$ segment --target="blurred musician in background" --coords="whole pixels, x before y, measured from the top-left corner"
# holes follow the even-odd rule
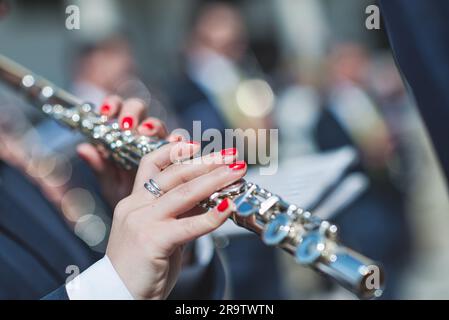
[[[370,58],[361,44],[354,43],[340,43],[333,48],[327,61],[330,68],[326,102],[316,125],[315,138],[320,149],[325,151],[348,145],[358,150],[361,159],[360,170],[370,177],[370,186],[366,192],[334,220],[342,226],[342,239],[362,251],[382,262],[389,275],[389,284],[382,297],[388,300],[396,296],[401,275],[410,255],[410,232],[405,209],[404,193],[391,180],[389,164],[395,159],[397,146],[393,144],[390,129],[374,100],[368,95],[367,84]],[[382,240],[372,241],[376,234]]]
[[[219,130],[222,134],[224,144],[226,137],[225,129],[270,129],[270,120],[268,116],[271,107],[270,102],[261,101],[258,97],[272,95],[271,89],[265,81],[260,79],[260,72],[257,72],[256,63],[248,54],[248,46],[247,31],[242,16],[236,7],[221,1],[214,1],[199,8],[193,20],[183,59],[184,67],[182,75],[176,80],[171,94],[172,104],[182,128],[192,131],[194,121],[201,122],[201,132],[211,128]],[[241,237],[234,237],[225,251],[230,269],[231,285],[231,297],[238,299],[282,299],[282,292],[279,268],[276,257],[275,250],[264,245],[255,237],[245,235]],[[252,98],[251,104],[239,103],[237,96],[239,91],[245,90],[247,81],[258,76],[259,89],[246,91]],[[245,150],[239,150],[243,158]],[[262,277],[265,281],[257,281]],[[263,264],[264,268],[259,267]]]

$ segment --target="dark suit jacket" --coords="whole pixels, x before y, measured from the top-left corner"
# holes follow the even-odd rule
[[[220,113],[212,97],[207,96],[201,88],[194,82],[191,79],[187,74],[183,74],[176,82],[171,91],[171,100],[172,106],[180,123],[180,127],[185,129],[190,132],[192,139],[196,139],[192,135],[192,129],[193,121],[201,121],[201,127],[202,131],[212,128],[216,129],[223,133],[225,129],[230,127]]]
[[[72,232],[61,216],[45,198],[38,189],[25,178],[20,172],[6,165],[0,165],[0,299],[37,299],[43,297],[63,284],[68,276],[65,272],[68,265],[77,265],[81,271],[99,259],[100,255],[94,252]]]
[[[419,110],[426,125],[447,179],[449,175],[449,82],[449,1],[445,0],[379,0],[381,7],[381,12],[396,60],[416,99]]]

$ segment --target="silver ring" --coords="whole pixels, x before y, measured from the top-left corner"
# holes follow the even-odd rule
[[[157,198],[161,197],[163,194],[164,193],[159,186],[153,179],[149,179],[149,181],[144,183],[144,187],[150,192]]]

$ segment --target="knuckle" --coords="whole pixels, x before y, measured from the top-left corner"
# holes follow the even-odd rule
[[[209,232],[214,230],[221,225],[221,219],[215,214],[214,213],[213,209],[212,211],[211,211],[205,215],[204,216],[204,222]]]
[[[175,173],[178,177],[179,182],[180,184],[184,184],[190,181],[191,180],[190,173],[189,175],[190,171],[188,165],[185,165],[181,166],[175,166],[177,167],[173,170],[176,170]]]
[[[182,185],[178,187],[178,195],[187,202],[189,202],[191,201],[193,197],[192,194],[191,189],[188,184],[182,184]]]
[[[153,163],[153,156],[150,152],[149,154],[147,154],[141,159],[141,163],[145,166],[147,166]]]
[[[189,237],[194,236],[195,236],[195,230],[197,229],[197,225],[198,224],[194,223],[193,219],[187,219],[185,220],[183,225],[184,231]]]
[[[138,98],[129,98],[131,99],[127,99],[124,104],[126,107],[137,111],[141,111],[146,109],[146,104],[142,99]]]

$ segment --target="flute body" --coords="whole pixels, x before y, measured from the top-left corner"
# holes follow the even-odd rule
[[[207,208],[213,208],[224,196],[234,200],[236,210],[230,217],[236,224],[258,234],[265,244],[281,248],[294,256],[299,264],[310,267],[332,278],[362,299],[378,297],[382,294],[383,282],[383,270],[371,260],[338,243],[337,227],[327,221],[322,220],[297,206],[286,202],[280,197],[257,185],[241,179],[241,180],[215,193],[200,204]],[[48,116],[76,131],[82,132],[92,143],[100,145],[108,150],[113,160],[128,169],[136,167],[143,156],[159,148],[168,142],[144,136],[139,136],[128,130],[122,131],[117,122],[95,113],[92,105],[81,100],[5,57],[0,55],[0,80],[23,92],[32,103]]]

